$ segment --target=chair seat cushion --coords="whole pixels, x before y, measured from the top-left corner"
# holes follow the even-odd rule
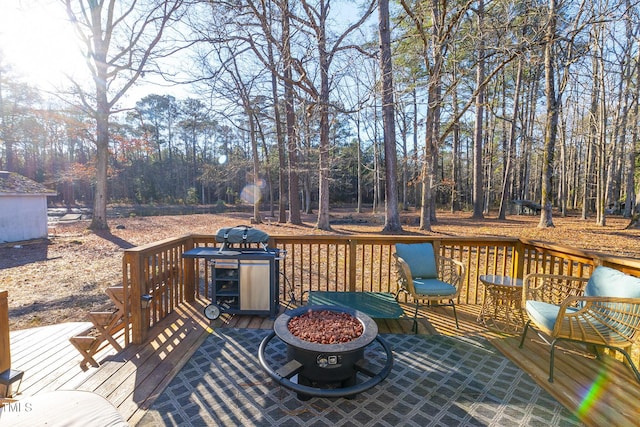
[[[525,306],[526,312],[530,320],[541,329],[550,334],[553,330],[556,322],[560,306],[539,301],[527,300]],[[568,307],[566,312],[574,312],[578,309]]]
[[[437,279],[430,279],[414,278],[413,281],[416,293],[416,294],[420,295],[429,296],[443,296],[454,295],[456,292],[456,288],[450,284],[449,284]]]

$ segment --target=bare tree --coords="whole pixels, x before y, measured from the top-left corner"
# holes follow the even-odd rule
[[[287,218],[286,212],[287,208],[286,197],[287,192],[285,186],[286,182],[285,178],[286,174],[285,135],[282,125],[278,86],[278,77],[276,73],[271,73],[271,89],[273,101],[273,110],[277,142],[278,162],[278,190],[279,194],[278,203],[278,222],[286,224]],[[268,60],[275,68],[275,52],[276,46],[267,37]],[[274,21],[278,20],[274,16],[273,6],[271,2],[267,5],[268,21],[269,28],[273,27]],[[285,10],[284,14],[288,13]]]
[[[29,117],[31,117],[36,113],[31,109],[41,103],[40,95],[36,89],[13,78],[9,66],[2,63],[2,54],[0,51],[0,142],[4,147],[4,159],[0,156],[0,168],[9,171],[17,171],[17,157],[15,152],[18,141],[25,139],[28,129]]]
[[[73,81],[75,92],[85,112],[95,120],[96,126],[95,144],[97,148],[96,169],[96,184],[94,201],[93,218],[89,228],[95,230],[108,229],[106,211],[108,195],[107,188],[107,171],[109,156],[109,117],[116,111],[118,102],[144,73],[156,71],[155,62],[159,57],[166,56],[169,52],[160,48],[160,43],[166,28],[177,21],[185,3],[183,0],[131,0],[127,1],[111,0],[98,1],[92,0],[60,0],[84,45],[84,52],[93,82],[93,94],[80,81]]]
[[[401,4],[418,38],[427,76],[427,110],[425,120],[425,148],[421,171],[422,201],[420,220],[420,229],[431,231],[431,224],[435,219],[433,189],[437,179],[437,164],[440,147],[448,134],[458,129],[459,121],[473,104],[476,97],[501,69],[517,56],[517,49],[509,49],[509,45],[502,50],[505,54],[498,59],[492,69],[482,74],[483,78],[479,81],[465,104],[461,108],[455,107],[456,114],[445,126],[441,126],[441,117],[445,95],[454,92],[463,76],[459,76],[445,88],[448,55],[451,51],[468,13],[472,8],[473,0],[456,3],[456,7],[451,7],[446,0],[436,0],[426,3],[417,1],[401,0]]]
[[[638,138],[639,128],[638,130],[640,95],[640,85],[636,84],[634,90],[633,96],[634,100],[630,120],[636,123],[632,126],[630,146],[628,150],[627,157],[626,196],[624,214],[625,218],[632,218],[636,207],[637,200],[635,190],[635,175],[636,169],[635,164],[638,153]],[[640,50],[636,55],[636,70],[635,68],[636,82],[640,75],[640,66],[637,65],[640,63]],[[636,224],[640,224],[637,219],[636,217]],[[632,72],[628,77],[631,78]]]
[[[382,76],[382,114],[383,118],[385,161],[385,191],[386,211],[384,231],[391,232],[397,232],[402,230],[398,209],[397,178],[397,163],[394,112],[393,84],[391,56],[391,32],[389,26],[389,0],[379,0],[380,65]]]
[[[501,195],[498,219],[506,219],[506,208],[509,190],[512,180],[512,164],[514,155],[516,132],[518,121],[518,117],[520,106],[520,92],[522,84],[523,64],[523,58],[521,57],[518,61],[516,79],[514,85],[513,106],[510,130],[508,137],[505,167]]]
[[[478,60],[476,66],[476,85],[477,89],[475,97],[475,122],[473,152],[474,163],[473,170],[473,218],[479,219],[484,217],[483,212],[484,207],[483,186],[483,164],[482,160],[483,146],[483,139],[484,123],[483,125],[485,94],[485,44],[483,36],[484,26],[484,0],[479,0],[477,8],[477,29],[479,36],[477,51]]]
[[[317,228],[323,230],[330,230],[329,207],[329,167],[330,145],[329,137],[330,75],[330,68],[337,52],[347,48],[342,44],[349,34],[362,25],[374,9],[375,2],[371,2],[369,7],[358,20],[343,32],[331,46],[327,33],[327,21],[329,17],[330,5],[330,0],[320,0],[316,6],[304,0],[301,5],[304,12],[304,17],[299,17],[298,22],[304,22],[313,32],[317,42],[317,46],[320,80],[319,88],[311,81],[306,70],[300,68],[296,71],[303,77],[304,88],[313,96],[320,120],[319,129],[319,191]],[[302,65],[302,61],[295,61],[295,66]]]
[[[289,205],[289,221],[293,224],[301,224],[302,222],[300,213],[301,209],[301,202],[299,196],[298,153],[298,135],[296,131],[295,120],[294,93],[294,87],[292,77],[293,60],[291,52],[290,39],[290,12],[288,0],[283,0],[281,10],[283,18],[282,37],[282,53],[284,65],[283,73],[287,142],[288,151]]]
[[[425,146],[421,172],[422,196],[420,222],[420,229],[431,231],[432,205],[432,191],[435,181],[436,162],[440,143],[439,134],[439,120],[442,101],[441,97],[446,53],[451,42],[451,33],[465,14],[461,11],[451,16],[446,15],[444,2],[436,1],[424,5],[420,2],[409,2],[405,0],[401,0],[401,4],[415,27],[415,31],[421,39],[424,63],[428,74],[427,91],[428,101],[427,112],[425,120]],[[428,16],[430,24],[426,20]]]
[[[540,220],[538,228],[554,227],[552,216],[551,183],[553,168],[554,156],[558,125],[558,101],[555,88],[554,47],[556,36],[557,9],[555,0],[549,0],[547,31],[545,43],[544,57],[545,65],[545,94],[547,105],[547,112],[545,126],[545,141],[544,146],[541,195],[541,203],[542,207]]]
[[[286,4],[281,5],[281,10],[286,14],[285,23],[295,25],[301,33],[308,33],[315,42],[314,48],[317,62],[308,60],[305,48],[300,53],[304,58],[296,58],[291,50],[279,49],[285,60],[285,71],[292,70],[291,76],[286,76],[270,64],[267,57],[251,34],[246,34],[246,41],[250,43],[258,58],[274,73],[278,73],[280,79],[297,87],[313,99],[312,111],[319,116],[319,169],[318,180],[319,196],[318,216],[316,228],[330,231],[329,211],[330,127],[329,117],[331,104],[330,97],[331,93],[330,70],[333,61],[339,52],[349,49],[357,49],[361,47],[346,44],[345,40],[368,19],[376,5],[375,0],[371,0],[367,8],[352,24],[336,37],[330,37],[328,23],[330,16],[330,0],[321,0],[315,3],[301,0],[298,5],[300,9],[297,14]],[[258,7],[257,1],[249,1],[246,3],[263,24],[265,34],[274,44],[280,42],[264,25],[266,21],[263,7]],[[319,85],[315,78],[319,73]],[[292,34],[287,27],[288,34]],[[317,71],[312,68],[317,66]]]
[[[637,134],[637,125],[631,125],[632,143],[628,142],[627,135],[629,124],[633,122],[636,116],[638,104],[633,92],[637,90],[637,85],[634,80],[635,70],[638,66],[638,62],[634,60],[634,49],[637,49],[637,37],[640,26],[637,22],[637,13],[632,7],[631,0],[624,0],[626,12],[620,17],[625,26],[625,36],[619,40],[613,38],[614,43],[618,44],[620,51],[614,57],[620,69],[617,86],[617,97],[618,108],[612,105],[615,114],[614,131],[611,137],[612,149],[608,165],[605,201],[618,209],[622,195],[626,193],[625,206],[623,212],[626,217],[630,217],[631,210],[627,210],[627,205],[632,209],[633,203],[635,180],[634,174],[635,166],[634,161],[636,151],[633,139]],[[626,163],[627,170],[626,177],[622,178]],[[623,193],[623,183],[626,179],[626,186]],[[608,96],[604,100],[612,98]]]
[[[253,170],[253,188],[250,201],[253,203],[253,221],[257,224],[262,224],[262,219],[260,215],[260,203],[262,196],[260,193],[260,159],[258,156],[258,144],[256,124],[258,122],[257,111],[260,106],[252,92],[257,80],[261,77],[259,74],[255,76],[242,72],[238,65],[238,60],[242,58],[242,52],[223,45],[218,45],[218,58],[220,65],[220,70],[225,72],[228,77],[229,75],[230,82],[225,84],[225,90],[229,91],[238,97],[247,120],[249,136],[249,140],[251,143],[251,154]],[[224,50],[226,54],[221,54],[220,50]],[[213,80],[222,80],[214,77]]]
[[[592,10],[587,10],[588,2],[582,2],[572,9],[566,11],[566,15],[571,16],[570,26],[565,22],[559,29],[557,21],[561,15],[556,0],[549,0],[547,12],[547,22],[544,45],[545,96],[547,112],[545,122],[545,131],[542,168],[541,199],[542,209],[538,228],[554,227],[552,216],[552,194],[553,188],[552,181],[554,165],[554,157],[559,125],[559,119],[563,96],[571,77],[570,71],[572,66],[576,61],[585,56],[590,47],[579,39],[592,24],[597,24],[605,14],[597,14]],[[586,215],[588,176],[590,166],[589,162],[596,158],[592,155],[587,154],[587,159],[584,203],[582,216]],[[596,118],[598,90],[593,89],[591,118]],[[601,77],[594,76],[595,87],[601,84]],[[594,70],[599,67],[594,66]]]

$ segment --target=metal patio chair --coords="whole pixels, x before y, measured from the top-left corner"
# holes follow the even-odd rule
[[[456,260],[437,255],[431,243],[405,244],[399,243],[395,245],[396,252],[394,253],[399,287],[396,293],[396,300],[401,292],[408,294],[412,297],[415,304],[412,330],[417,333],[417,316],[420,305],[443,306],[448,306],[452,307],[457,329],[459,326],[454,300],[458,297],[460,292],[465,270],[464,264]],[[448,303],[441,303],[444,299]]]

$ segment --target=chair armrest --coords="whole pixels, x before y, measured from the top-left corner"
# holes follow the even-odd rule
[[[522,303],[524,307],[527,300],[535,300],[557,305],[561,305],[568,298],[572,296],[580,296],[584,293],[584,289],[589,279],[580,277],[539,273],[533,273],[525,276],[523,282],[523,299]]]
[[[632,345],[640,330],[640,298],[630,298],[595,296],[570,296],[560,306],[552,335],[553,337],[577,340],[597,344],[608,345],[613,343],[620,347],[627,347]],[[566,310],[570,307],[580,307],[576,310]],[[620,342],[626,340],[626,344]]]
[[[395,253],[393,255],[395,259],[396,270],[397,276],[398,288],[396,292],[396,300],[399,293],[402,292],[414,294],[415,290],[413,286],[413,279],[411,275],[411,271],[409,266],[407,262]]]
[[[465,267],[463,263],[452,258],[441,256],[437,256],[438,268],[438,275],[440,280],[450,284],[457,289],[456,296],[461,290],[463,280],[465,276]]]

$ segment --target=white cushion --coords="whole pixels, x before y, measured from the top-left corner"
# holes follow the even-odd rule
[[[0,426],[23,427],[45,426],[52,427],[72,426],[83,427],[93,426],[110,427],[124,427],[129,425],[113,405],[106,399],[98,394],[86,391],[68,390],[61,390],[41,393],[31,397],[27,397],[6,405],[0,409]]]

